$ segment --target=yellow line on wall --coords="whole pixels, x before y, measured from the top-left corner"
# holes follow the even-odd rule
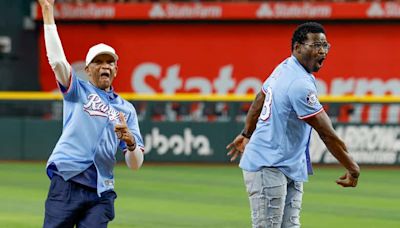
[[[146,94],[124,93],[119,93],[124,99],[135,101],[206,101],[215,102],[219,101],[238,102],[249,102],[254,99],[255,95],[236,95],[232,94],[226,95],[220,95],[214,94],[210,95],[190,94]],[[400,103],[400,96],[337,96],[325,95],[323,96],[319,96],[320,102],[335,103]],[[36,101],[45,100],[61,100],[63,96],[59,93],[47,92],[8,92],[2,91],[0,94],[0,100],[28,100]]]

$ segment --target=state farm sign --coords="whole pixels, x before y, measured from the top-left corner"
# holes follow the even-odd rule
[[[204,94],[217,93],[221,94],[234,93],[255,93],[259,91],[263,82],[277,64],[290,55],[290,39],[297,24],[254,24],[250,23],[232,24],[202,24],[192,24],[110,25],[82,25],[60,24],[58,28],[67,58],[77,71],[84,77],[83,61],[90,46],[102,42],[112,45],[120,56],[118,74],[113,84],[118,92],[154,93],[170,93],[194,92]],[[332,47],[324,66],[316,75],[319,94],[333,94],[338,95],[355,94],[359,95],[370,94],[393,94],[400,95],[400,58],[396,50],[400,50],[400,25],[383,22],[379,24],[326,24],[327,37]],[[49,91],[58,89],[45,54],[43,37],[41,37],[40,76],[43,91]]]
[[[330,20],[343,19],[352,20],[359,19],[363,20],[393,18],[400,18],[400,3],[393,1],[371,2],[369,1],[365,2],[347,1],[343,2],[305,1],[287,1],[283,2],[275,1],[269,2],[205,2],[149,3],[84,3],[73,4],[69,3],[57,3],[55,6],[55,16],[57,20],[129,20],[222,20],[268,20],[319,19]],[[41,11],[37,4],[32,4],[32,17],[41,21]]]
[[[70,18],[73,19],[86,18],[99,19],[114,18],[116,13],[116,10],[114,6],[110,5],[106,5],[88,4],[83,6],[77,5],[63,4],[57,5],[58,6],[54,8],[54,16],[57,18],[62,18],[66,19]]]
[[[373,2],[370,6],[367,11],[367,16],[371,18],[396,18],[400,17],[400,4],[396,2],[384,2],[386,3]]]
[[[169,3],[171,4],[153,4],[149,12],[149,18],[160,19],[167,19],[172,18],[176,19],[195,18],[220,18],[222,15],[222,7],[218,5],[203,5],[199,3],[195,4],[175,4]]]
[[[146,78],[151,77],[157,79],[159,83],[159,87],[162,89],[162,93],[173,94],[183,90],[185,92],[198,92],[202,94],[209,94],[213,93],[222,94],[227,94],[233,90],[236,94],[246,94],[246,93],[259,90],[261,86],[261,81],[256,78],[244,78],[241,82],[237,83],[232,74],[233,72],[233,65],[228,65],[222,66],[218,71],[215,78],[211,80],[209,77],[203,76],[193,76],[189,77],[185,81],[180,75],[180,70],[181,66],[178,64],[172,65],[167,67],[165,75],[161,75],[162,70],[161,66],[156,63],[142,63],[136,67],[132,74],[131,85],[134,91],[141,93],[145,93],[150,94],[157,93],[156,89],[150,84],[146,83]]]
[[[329,4],[319,5],[306,3],[302,4],[277,3],[273,4],[267,3],[262,3],[256,13],[257,18],[330,18],[332,14],[332,6]]]

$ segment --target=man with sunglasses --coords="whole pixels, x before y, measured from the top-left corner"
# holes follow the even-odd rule
[[[307,181],[308,175],[312,173],[308,147],[312,128],[316,130],[328,149],[348,171],[335,182],[344,187],[356,187],[360,171],[359,167],[348,154],[345,143],[336,135],[329,118],[318,100],[315,79],[312,73],[317,71],[321,68],[330,48],[323,26],[314,22],[308,22],[297,27],[293,34],[291,47],[292,55],[275,68],[271,75],[267,78],[248,111],[243,131],[227,147],[232,161],[239,155],[243,153],[239,166],[243,169],[244,180],[250,201],[252,222],[253,228],[277,227],[300,227],[300,213],[303,190],[303,182]]]

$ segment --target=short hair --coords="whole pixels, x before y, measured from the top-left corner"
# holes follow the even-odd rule
[[[323,26],[321,24],[314,22],[307,22],[298,26],[294,32],[292,37],[291,50],[292,52],[294,48],[294,44],[297,43],[295,42],[302,43],[307,39],[307,34],[310,33],[321,33],[325,34],[325,30]]]

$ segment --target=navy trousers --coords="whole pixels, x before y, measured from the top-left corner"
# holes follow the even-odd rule
[[[108,222],[114,219],[114,201],[117,196],[115,192],[111,190],[101,194],[101,197],[98,196],[96,190],[71,181],[64,181],[62,177],[54,175],[51,181],[49,192],[45,204],[45,209],[44,228],[72,228],[75,226],[78,228],[100,228],[107,227]]]

